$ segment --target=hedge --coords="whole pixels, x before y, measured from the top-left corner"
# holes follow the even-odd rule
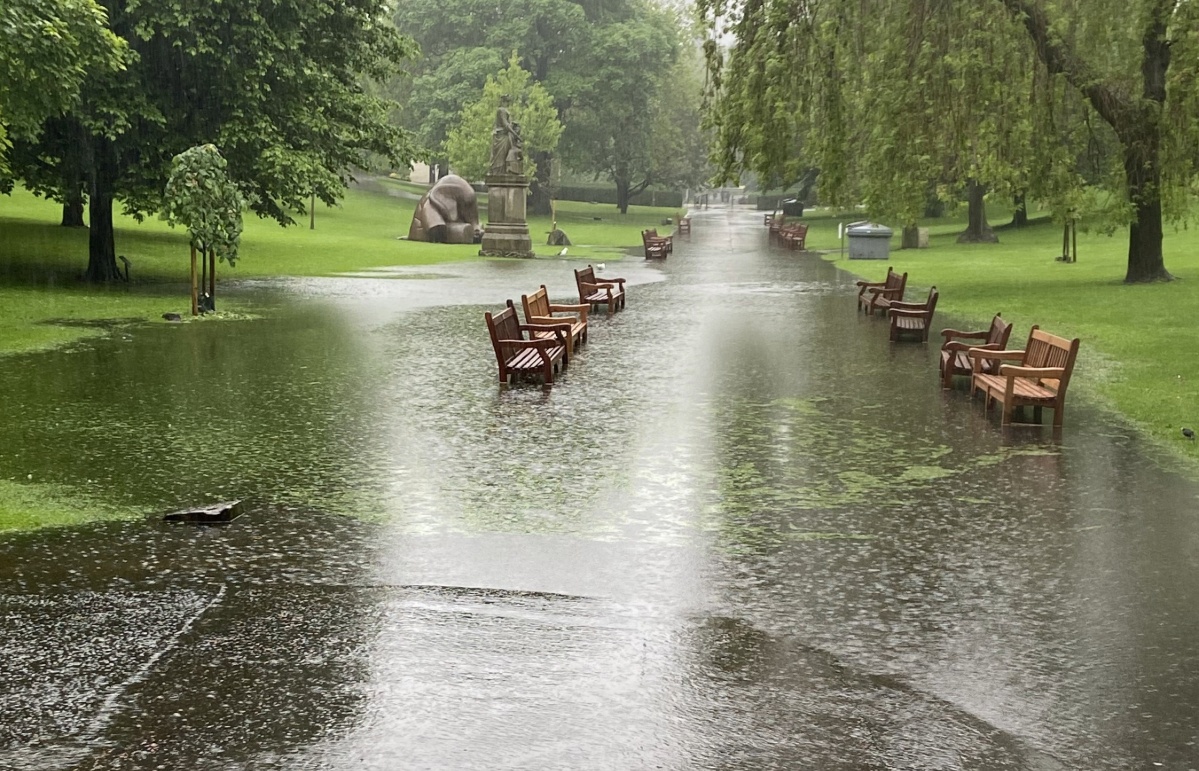
[[[617,193],[615,187],[603,185],[588,186],[584,185],[560,185],[555,196],[558,200],[617,204]],[[658,190],[651,188],[631,197],[631,204],[676,208],[681,208],[683,204],[683,195],[680,191]]]

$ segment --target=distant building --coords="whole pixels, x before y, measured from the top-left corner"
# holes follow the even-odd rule
[[[432,170],[429,164],[420,161],[412,163],[410,174],[408,178],[410,182],[422,184],[430,184],[435,181],[432,175]]]

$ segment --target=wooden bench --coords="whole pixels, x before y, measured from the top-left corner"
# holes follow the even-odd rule
[[[806,234],[808,231],[808,225],[801,223],[794,224],[785,226],[779,230],[778,234],[784,245],[791,249],[800,250],[805,250]]]
[[[774,217],[774,212],[766,212],[764,215],[763,225],[770,226]]]
[[[520,324],[512,301],[508,299],[506,308],[493,316],[490,312],[484,313],[499,368],[499,382],[505,384],[522,376],[540,376],[546,384],[553,384],[555,372],[565,363],[567,354],[566,336],[569,332],[569,323],[555,326]],[[547,331],[554,333],[553,339],[533,338],[533,333]]]
[[[645,259],[664,259],[669,255],[665,244],[658,240],[653,239],[648,235],[649,231],[642,231],[643,244]]]
[[[522,295],[521,298],[526,324],[531,325],[569,325],[569,333],[566,338],[567,358],[573,356],[576,348],[586,342],[588,331],[588,313],[591,308],[590,304],[550,304],[545,284],[531,295]],[[552,330],[539,330],[534,332],[534,338],[553,338],[557,333]],[[577,315],[556,318],[553,313],[572,313]]]
[[[588,304],[593,308],[606,304],[609,314],[624,309],[626,296],[625,287],[625,279],[617,278],[597,277],[592,266],[588,265],[585,269],[575,269],[575,275],[581,303]]]
[[[897,343],[903,335],[918,336],[921,342],[926,342],[939,295],[934,285],[930,290],[927,300],[923,303],[909,303],[893,302],[889,304],[888,313],[890,321],[890,340]]]
[[[656,229],[642,230],[643,245],[645,250],[645,259],[658,258],[664,259],[668,255],[672,253],[673,247],[672,238],[658,235]]]
[[[681,235],[691,235],[691,220],[689,216],[684,216],[677,219],[677,233]]]
[[[1040,422],[1042,408],[1048,406],[1054,410],[1054,428],[1062,427],[1066,392],[1080,343],[1078,338],[1070,340],[1044,332],[1034,325],[1024,350],[990,350],[982,348],[971,348],[967,352],[972,360],[972,394],[983,391],[985,399],[985,410],[989,410],[993,401],[1002,404],[1002,425],[1010,424],[1015,407],[1034,406],[1034,421]],[[993,361],[999,363],[998,373],[991,374],[984,371],[986,364]]]
[[[973,376],[973,363],[966,351],[971,347],[989,350],[1001,350],[1007,345],[1013,325],[1003,320],[1000,314],[996,314],[991,323],[989,329],[969,332],[943,328],[941,334],[945,341],[941,348],[939,365],[942,389],[951,389],[954,375]],[[985,362],[985,373],[997,374],[999,362]],[[961,339],[982,341],[971,345]]]
[[[867,315],[873,315],[875,308],[887,308],[893,302],[902,302],[904,292],[906,285],[907,273],[899,274],[889,267],[887,275],[884,281],[878,282],[857,281],[856,284],[859,288],[858,299],[858,309],[866,311]]]

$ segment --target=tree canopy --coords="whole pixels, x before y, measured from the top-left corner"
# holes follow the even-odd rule
[[[983,0],[877,0],[745,1],[700,0],[709,35],[706,47],[712,80],[712,121],[718,133],[720,166],[727,176],[743,169],[794,179],[801,167],[819,167],[821,199],[838,204],[866,202],[868,208],[911,223],[931,187],[959,189],[972,180],[1006,193],[1044,195],[1060,213],[1080,203],[1080,184],[1103,184],[1124,206],[1115,214],[1130,226],[1127,281],[1168,279],[1161,253],[1163,201],[1168,215],[1181,216],[1183,207],[1169,208],[1193,182],[1195,149],[1196,7],[1171,0]],[[1085,148],[1108,147],[1113,151],[1085,175],[1079,162]],[[736,39],[727,49],[719,43],[728,33]]]
[[[524,173],[533,177],[537,171],[534,156],[554,152],[563,128],[549,94],[540,83],[531,82],[530,73],[521,68],[515,53],[509,61],[508,67],[487,79],[480,97],[462,109],[457,127],[452,128],[446,142],[447,156],[458,174],[470,180],[482,180],[488,170],[493,126],[502,94],[511,97],[510,116],[512,121],[520,124],[525,154]]]
[[[77,103],[80,87],[89,71],[112,71],[124,66],[125,44],[107,28],[107,13],[93,0],[5,0],[0,5],[0,171],[6,171],[7,134],[36,136],[44,120],[65,113]]]
[[[171,171],[164,193],[165,202],[163,216],[172,225],[183,225],[188,229],[191,246],[203,254],[214,253],[218,258],[232,265],[236,263],[242,230],[242,209],[245,201],[227,174],[227,163],[215,146],[209,144],[190,148],[172,159]]]
[[[698,112],[700,63],[692,57],[693,74],[671,81],[681,42],[690,31],[681,12],[642,0],[521,0],[499,5],[472,0],[411,0],[398,6],[396,25],[420,44],[424,55],[407,87],[410,102],[401,115],[402,124],[418,133],[432,157],[444,157],[447,139],[459,120],[443,105],[473,103],[482,90],[488,63],[516,51],[522,68],[551,95],[564,131],[557,162],[575,171],[614,179],[619,190],[634,191],[652,181],[683,183],[703,175],[706,160],[691,151],[703,139]],[[533,185],[533,210],[547,211],[551,156],[545,151],[526,153],[539,169]],[[458,96],[473,77],[473,94],[468,100]],[[670,140],[679,139],[687,150],[681,153]],[[684,116],[687,96],[693,111]],[[448,77],[448,71],[462,76],[455,80]]]
[[[391,26],[387,0],[275,0],[269,3],[214,3],[207,0],[177,0],[168,4],[146,0],[107,0],[111,29],[127,43],[131,55],[124,71],[88,73],[62,127],[13,154],[25,158],[13,170],[49,193],[68,197],[72,185],[86,189],[91,217],[89,279],[106,280],[117,277],[111,223],[113,200],[120,200],[127,211],[139,216],[159,210],[172,157],[191,146],[215,142],[229,160],[230,175],[256,213],[289,225],[295,213],[305,213],[310,195],[331,204],[340,197],[353,169],[364,164],[367,153],[382,155],[398,165],[410,161],[413,149],[405,133],[388,123],[390,103],[366,92],[364,78],[388,78],[416,49]],[[74,165],[82,169],[82,180],[66,171]]]

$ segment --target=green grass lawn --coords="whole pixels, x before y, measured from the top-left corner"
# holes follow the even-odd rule
[[[189,311],[188,279],[189,251],[185,232],[154,218],[140,222],[117,215],[116,251],[131,260],[131,285],[92,287],[79,281],[87,265],[87,229],[59,228],[60,206],[19,189],[11,196],[0,196],[0,353],[50,348],[105,331],[117,324],[160,320],[163,313]],[[218,265],[218,301],[220,279],[275,276],[326,275],[385,266],[416,265],[477,259],[478,246],[418,243],[405,240],[420,185],[383,178],[361,189],[351,189],[339,207],[317,206],[315,230],[310,230],[305,216],[297,226],[283,228],[272,222],[248,216],[238,266]],[[571,256],[616,259],[630,249],[640,249],[640,231],[676,214],[671,208],[631,207],[628,215],[619,215],[613,206],[563,202],[558,209],[558,221],[577,246],[570,247]],[[537,252],[555,256],[560,248],[543,246],[551,226],[550,217],[530,217],[529,226]],[[219,302],[221,310],[240,311],[236,302]]]
[[[1166,267],[1178,280],[1164,284],[1124,285],[1128,244],[1126,227],[1109,236],[1096,233],[1078,233],[1078,262],[1069,264],[1054,260],[1061,250],[1061,226],[1043,220],[1022,229],[998,229],[999,244],[958,245],[955,240],[964,222],[950,219],[930,222],[930,248],[898,251],[899,233],[893,238],[890,262],[850,261],[840,256],[836,224],[861,217],[806,216],[810,226],[807,248],[827,251],[826,257],[848,271],[871,280],[881,280],[889,266],[909,274],[909,294],[922,298],[927,287],[935,284],[941,292],[937,312],[972,321],[981,330],[996,311],[1015,324],[1010,347],[1022,347],[1032,323],[1060,336],[1081,338],[1082,343],[1071,391],[1097,398],[1124,414],[1156,441],[1192,459],[1199,459],[1199,447],[1181,436],[1181,426],[1199,427],[1199,359],[1190,354],[1199,349],[1199,326],[1193,321],[1199,314],[1199,235],[1192,230],[1169,230],[1164,245]],[[991,217],[993,223],[1006,221],[1010,214]]]

